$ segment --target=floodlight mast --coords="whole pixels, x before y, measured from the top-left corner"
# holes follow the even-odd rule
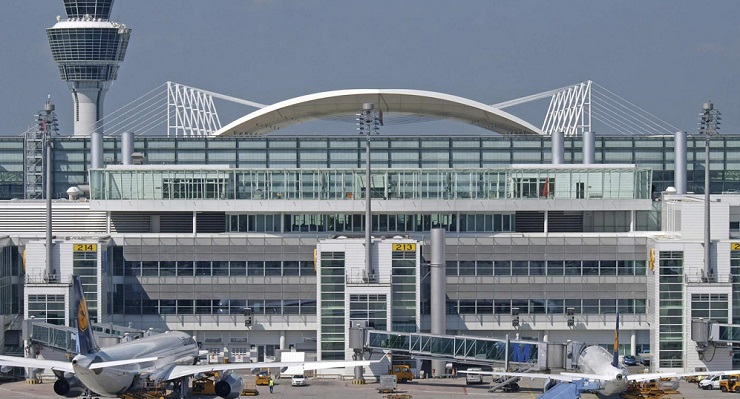
[[[711,264],[711,226],[710,215],[711,211],[710,202],[710,139],[718,133],[721,117],[721,113],[713,107],[713,103],[710,101],[703,104],[703,110],[700,114],[699,133],[705,135],[705,157],[704,208],[704,270],[705,276],[708,282],[714,282],[716,277]]]
[[[371,172],[371,139],[373,134],[378,134],[380,120],[373,103],[364,103],[362,111],[356,115],[358,134],[364,134],[366,138],[366,166],[365,189],[365,199],[366,203],[365,212],[365,271],[363,278],[366,283],[374,282],[375,278],[372,267],[371,249],[372,245],[372,224],[371,203],[372,195]]]

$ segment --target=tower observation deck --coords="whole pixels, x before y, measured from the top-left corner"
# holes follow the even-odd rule
[[[102,119],[104,97],[112,81],[117,78],[119,65],[124,59],[131,31],[123,24],[109,20],[114,0],[64,0],[64,5],[67,16],[66,20],[58,16],[56,25],[47,29],[47,33],[53,58],[58,65],[61,79],[68,82],[74,100],[74,136],[90,136],[93,131],[101,131],[102,127],[98,122]]]

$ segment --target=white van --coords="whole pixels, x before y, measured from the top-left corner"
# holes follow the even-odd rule
[[[483,382],[482,375],[480,374],[475,373],[475,372],[479,372],[483,370],[480,368],[469,368],[467,369],[466,380],[466,385],[475,384],[482,384]]]
[[[698,384],[699,388],[706,389],[704,390],[720,389],[720,381],[728,379],[726,375],[713,375],[703,379]]]

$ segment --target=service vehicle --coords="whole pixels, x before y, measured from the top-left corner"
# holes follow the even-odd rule
[[[405,364],[392,365],[393,366],[389,374],[393,374],[397,377],[397,381],[402,383],[412,381],[413,379],[413,373],[410,366]]]
[[[258,373],[256,377],[256,382],[255,380],[256,385],[265,385],[263,386],[269,385],[269,382],[271,378],[269,371],[263,370]]]
[[[726,378],[720,378],[719,386],[722,392],[733,392],[740,393],[740,375],[734,374],[730,375],[722,376]]]
[[[483,379],[481,374],[475,373],[483,370],[481,368],[477,368],[473,367],[475,368],[469,368],[467,369],[466,380],[466,385],[477,384],[481,384],[483,383]]]
[[[699,388],[706,389],[704,390],[720,389],[720,382],[724,377],[726,380],[726,376],[720,375],[713,375],[709,377],[703,379],[698,383]]]

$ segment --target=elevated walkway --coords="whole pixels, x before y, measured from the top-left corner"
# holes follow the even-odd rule
[[[740,325],[712,323],[711,326],[711,337],[714,342],[740,344]]]
[[[486,365],[497,367],[503,367],[508,361],[508,365],[521,368],[527,368],[533,371],[539,371],[547,369],[547,344],[542,342],[522,340],[511,340],[479,337],[446,335],[434,335],[426,333],[411,333],[369,330],[367,344],[368,349],[383,350],[390,350],[394,353],[408,355],[412,357],[454,361]]]
[[[40,321],[30,319],[26,321],[26,331],[23,333],[34,343],[49,348],[70,353],[76,353],[76,328],[52,324]],[[97,324],[92,327],[101,346],[107,346],[118,343],[124,340],[142,336],[144,332],[126,327],[109,324]]]
[[[29,320],[27,325],[30,329],[29,337],[33,342],[49,348],[72,353],[76,351],[76,341],[73,337],[76,333],[76,328],[57,325],[47,323],[33,320]]]

